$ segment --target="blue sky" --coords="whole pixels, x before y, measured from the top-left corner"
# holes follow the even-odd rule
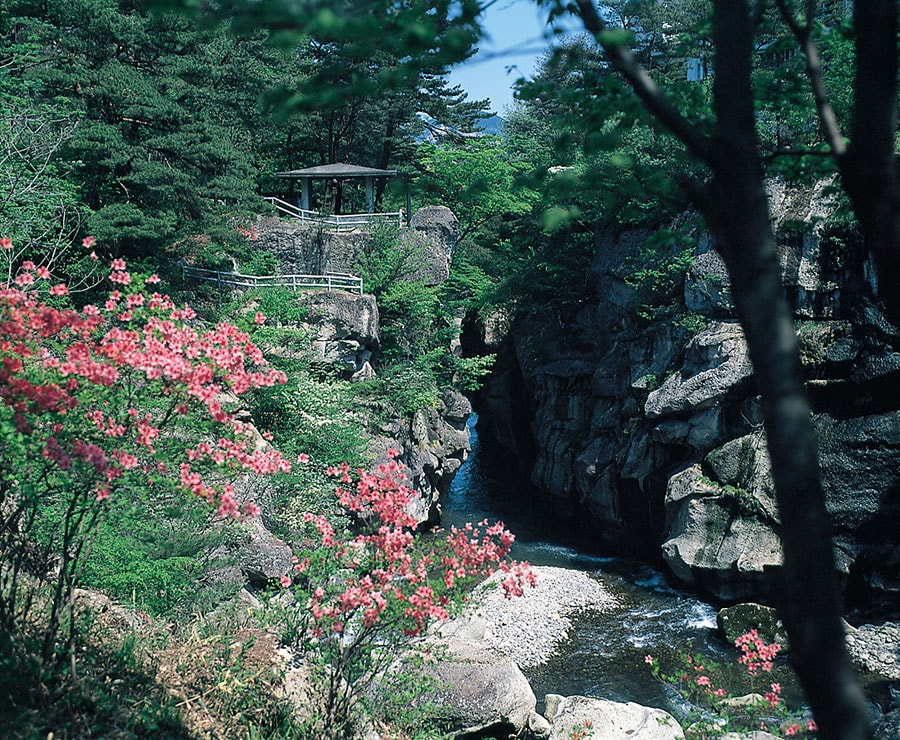
[[[453,69],[450,74],[451,83],[459,85],[469,93],[470,99],[490,98],[494,112],[502,115],[505,109],[513,100],[512,85],[518,78],[531,76],[541,55],[549,49],[552,39],[546,24],[546,11],[539,9],[533,0],[497,0],[486,10],[483,23],[488,35],[479,46],[479,52],[464,64]]]

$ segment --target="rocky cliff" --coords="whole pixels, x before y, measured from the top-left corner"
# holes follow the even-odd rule
[[[678,281],[677,299],[651,321],[641,317],[631,275],[650,232],[597,233],[592,290],[575,314],[563,319],[543,311],[520,316],[498,348],[497,368],[479,400],[481,429],[515,454],[562,516],[572,517],[600,548],[662,558],[678,578],[724,600],[765,597],[775,585],[772,575],[780,563],[779,527],[753,374],[740,327],[733,314],[725,268],[707,237],[694,229],[694,263]],[[869,272],[852,242],[828,222],[834,208],[824,185],[797,191],[775,182],[769,187],[787,293],[793,302],[820,442],[821,463],[834,530],[835,554],[852,600],[881,599],[900,605],[900,536],[894,526],[900,503],[900,332],[885,321],[871,299]]]
[[[255,228],[257,249],[272,254],[278,261],[280,272],[290,274],[358,273],[358,262],[372,241],[372,232],[366,229],[336,231],[320,224],[280,218],[272,216],[258,218]],[[460,236],[458,219],[450,209],[444,206],[424,206],[411,216],[409,227],[397,230],[396,237],[399,248],[415,255],[417,262],[414,277],[423,279],[427,285],[437,285],[448,278],[453,254]]]

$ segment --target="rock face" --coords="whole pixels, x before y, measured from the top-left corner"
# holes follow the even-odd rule
[[[257,221],[255,248],[274,255],[283,274],[324,274],[329,272],[358,274],[358,262],[372,243],[372,233],[366,230],[339,232],[317,225],[270,217],[262,217]],[[409,229],[399,229],[397,239],[402,248],[416,255],[415,278],[423,278],[428,285],[439,285],[448,278],[451,261],[460,237],[458,220],[451,210],[444,206],[426,206],[412,215]]]
[[[445,206],[427,206],[418,210],[410,219],[410,227],[423,237],[422,241],[424,264],[421,274],[427,284],[434,285],[444,282],[448,277],[453,255],[460,238],[460,230],[458,220],[451,210]]]
[[[255,243],[258,249],[273,254],[278,261],[282,272],[288,274],[324,274],[328,272],[351,273],[356,256],[362,248],[367,235],[362,231],[338,232],[313,224],[303,224],[297,221],[281,219],[277,217],[261,217],[257,223],[256,230],[258,237]]]
[[[471,451],[467,421],[472,409],[470,402],[461,393],[447,392],[437,408],[425,408],[417,410],[411,419],[394,419],[382,426],[380,435],[373,438],[369,446],[369,451],[378,463],[385,461],[388,448],[402,452],[399,460],[405,468],[405,473],[412,486],[420,495],[416,510],[412,512],[421,523],[436,524],[439,520],[439,498],[448,490],[454,476]]]
[[[312,293],[302,298],[302,302],[308,309],[308,316],[301,326],[307,330],[311,337],[311,347],[317,360],[338,369],[346,379],[365,379],[374,374],[370,361],[379,348],[378,310],[373,296],[365,295],[360,296],[340,291]]]
[[[863,670],[890,681],[900,681],[900,625],[888,622],[882,625],[864,625],[857,629],[849,628],[846,640],[853,663]]]
[[[650,232],[597,233],[590,295],[567,315],[543,310],[519,315],[499,347],[495,368],[478,401],[480,431],[515,455],[554,506],[605,549],[664,559],[678,577],[723,600],[767,598],[781,560],[777,511],[752,369],[731,300],[727,274],[707,235],[691,227],[689,215],[676,226],[695,240],[694,262],[656,321],[640,318],[635,304],[644,300],[626,281]],[[849,601],[896,600],[900,594],[900,534],[890,524],[900,513],[900,395],[900,331],[886,322],[874,304],[867,271],[846,245],[847,235],[831,231],[826,218],[832,205],[821,186],[795,191],[773,182],[770,191],[786,291],[793,305],[820,445],[820,456],[828,507],[834,520],[835,556],[845,579]]]

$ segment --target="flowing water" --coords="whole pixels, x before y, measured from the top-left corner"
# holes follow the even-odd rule
[[[627,559],[603,557],[589,553],[578,539],[553,519],[526,484],[488,455],[479,441],[473,417],[470,421],[472,451],[443,500],[443,521],[446,526],[485,519],[502,520],[517,537],[512,556],[536,564],[578,569],[592,574],[620,601],[621,607],[610,612],[576,617],[570,638],[550,662],[538,668],[525,671],[539,700],[547,693],[593,696],[666,708],[672,697],[663,684],[652,677],[643,657],[671,653],[691,643],[698,652],[718,660],[735,655],[715,635],[716,608],[669,584],[664,575],[646,564]]]

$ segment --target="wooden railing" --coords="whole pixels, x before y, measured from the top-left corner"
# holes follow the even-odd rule
[[[362,227],[369,227],[381,223],[396,224],[398,228],[404,226],[404,213],[402,209],[396,212],[336,215],[328,215],[300,208],[293,204],[276,197],[267,197],[264,199],[273,204],[279,214],[306,223],[322,225],[339,230],[350,230]]]
[[[271,287],[285,287],[294,290],[343,290],[362,295],[363,291],[362,278],[342,273],[328,273],[321,275],[292,274],[268,276],[254,276],[237,273],[209,270],[188,265],[182,265],[183,278],[215,283],[220,290],[253,289]]]

